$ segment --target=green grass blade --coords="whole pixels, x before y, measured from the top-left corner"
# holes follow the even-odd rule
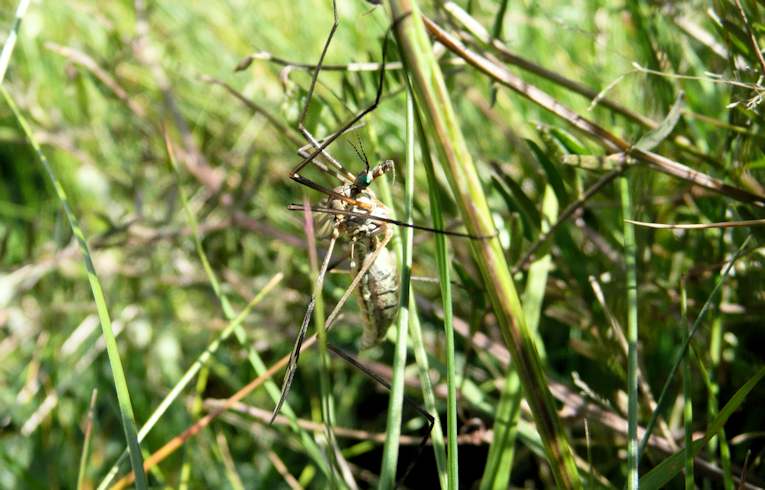
[[[444,443],[443,430],[437,408],[435,395],[430,377],[430,371],[427,350],[423,339],[414,293],[410,288],[410,303],[409,326],[411,343],[416,362],[418,375],[420,380],[425,410],[434,418],[433,428],[430,435],[437,467],[441,488],[448,488],[450,480],[446,449]],[[454,472],[456,480],[456,466]]]
[[[634,229],[634,225],[626,221],[632,219],[632,206],[628,179],[623,176],[619,178],[619,187],[624,224],[623,228],[624,238],[624,252],[626,272],[627,311],[627,335],[628,349],[627,372],[628,410],[628,437],[627,486],[630,490],[638,488],[638,475],[639,458],[637,429],[639,412],[638,383],[638,360],[637,356],[638,328],[638,317],[637,310],[638,306],[637,289],[636,256],[636,247]]]
[[[640,486],[646,488],[661,488],[685,468],[686,451],[690,450],[694,458],[709,440],[721,431],[728,418],[742,405],[748,395],[765,375],[765,366],[763,366],[735,393],[722,409],[716,418],[711,422],[706,431],[704,437],[693,442],[691,446],[683,449],[669,457],[655,467],[640,479]]]
[[[520,414],[520,403],[522,399],[521,388],[517,372],[510,366],[508,370],[504,385],[496,411],[493,428],[494,438],[490,447],[480,486],[480,490],[496,490],[508,488],[515,451],[514,447],[518,429],[517,425]]]
[[[135,419],[118,347],[112,329],[111,320],[103,291],[94,266],[87,241],[79,225],[78,219],[71,208],[65,191],[35,138],[28,124],[5,87],[0,84],[0,90],[3,96],[44,168],[64,209],[71,229],[83,253],[89,283],[95,301],[114,381],[114,385],[117,395],[121,420],[128,446],[130,461],[136,476],[136,487],[140,489],[148,488],[143,466],[143,460],[137,438]]]
[[[655,424],[662,412],[667,392],[677,370],[688,348],[689,343],[700,326],[701,322],[712,303],[717,293],[728,276],[734,265],[745,249],[751,238],[750,234],[744,241],[724,269],[694,322],[688,335],[688,341],[683,344],[678,351],[676,357],[664,384],[657,402],[656,408],[652,414],[646,427],[643,437],[640,442],[638,457],[642,454]]]
[[[442,305],[445,337],[447,389],[447,483],[449,490],[455,490],[459,487],[458,448],[457,383],[453,318],[453,310],[451,286],[451,272],[446,237],[441,234],[435,234],[436,256]],[[423,161],[427,176],[429,202],[433,227],[437,229],[444,229],[445,225],[442,211],[443,207],[442,198],[439,192],[429,145],[419,113],[415,112],[420,138]],[[437,451],[436,456],[437,464],[440,460]],[[437,434],[434,434],[434,450]]]
[[[693,419],[691,389],[691,360],[689,351],[684,358],[683,363],[683,412],[684,436],[685,448],[691,448],[693,441],[692,437],[693,431],[692,425]],[[686,490],[695,490],[694,475],[693,469],[694,465],[693,457],[690,451],[686,451],[685,466],[685,486]],[[688,341],[688,335],[690,326],[687,322],[687,292],[684,280],[681,286],[681,314],[685,328],[683,334],[684,342]]]
[[[18,32],[23,18],[25,15],[31,0],[20,0],[15,15],[14,21],[7,38],[0,53],[0,84],[3,83],[18,36]]]
[[[396,335],[396,344],[393,363],[393,368],[385,438],[379,488],[384,489],[392,489],[395,484],[402,416],[404,386],[409,318],[410,289],[412,254],[413,228],[403,230],[402,250],[403,254],[400,291],[400,307]],[[412,224],[412,201],[414,190],[414,109],[412,97],[407,94],[406,131],[405,143],[406,147],[405,190],[405,205],[403,221]]]
[[[94,409],[98,393],[97,389],[94,388],[92,394],[88,411],[84,438],[79,467],[77,485],[77,490],[81,490],[84,488],[85,476],[90,456],[90,449],[93,423],[94,419]]]

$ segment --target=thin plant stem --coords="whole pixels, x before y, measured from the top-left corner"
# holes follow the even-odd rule
[[[90,455],[90,448],[94,416],[95,405],[98,393],[98,389],[94,388],[92,393],[87,416],[84,439],[79,468],[77,484],[77,490],[80,490],[84,488],[85,476]]]
[[[622,175],[619,179],[619,188],[622,208],[624,241],[624,251],[626,274],[627,308],[627,339],[628,347],[627,370],[628,412],[628,467],[627,488],[631,490],[638,488],[638,468],[639,462],[637,429],[639,409],[638,390],[638,365],[637,350],[638,328],[638,311],[636,260],[636,248],[634,226],[626,220],[632,220],[632,205],[628,179]]]
[[[331,488],[337,488],[338,484],[335,472],[337,462],[335,449],[336,445],[333,431],[334,419],[334,412],[331,386],[329,378],[330,366],[330,358],[327,345],[328,343],[324,312],[324,305],[322,297],[322,291],[323,281],[314,282],[317,289],[314,291],[315,303],[313,315],[317,334],[320,363],[320,392],[322,420],[324,421],[326,442],[325,454],[330,464],[329,481]],[[320,275],[316,251],[316,245],[312,214],[310,206],[306,205],[304,209],[305,223],[307,233],[311,272],[312,278]],[[330,249],[327,254],[332,254]],[[324,259],[329,260],[329,256]]]
[[[458,450],[457,383],[453,318],[453,311],[451,285],[451,272],[445,235],[440,234],[434,236],[436,247],[436,257],[439,274],[439,281],[443,311],[443,317],[445,337],[447,388],[447,480],[449,490],[455,490],[459,487]],[[429,145],[419,114],[416,113],[423,157],[423,161],[429,183],[428,192],[433,227],[437,229],[444,229],[443,206],[439,192]]]
[[[402,231],[404,238],[402,242],[402,263],[400,294],[400,308],[396,333],[396,344],[394,355],[390,397],[386,427],[386,439],[384,444],[382,466],[379,489],[392,489],[395,484],[402,416],[405,373],[409,319],[410,286],[412,255],[413,229],[407,228]],[[414,110],[412,97],[408,93],[407,97],[406,126],[406,134],[405,205],[403,220],[407,223],[412,223],[412,204],[414,189],[413,185],[414,177]]]
[[[692,425],[693,417],[691,391],[691,366],[690,351],[685,356],[683,363],[683,410],[684,438],[685,448],[691,448],[693,441],[693,432]],[[684,278],[681,282],[681,314],[684,326],[683,333],[683,338],[686,342],[689,333],[690,325],[687,319],[687,291]],[[691,451],[686,451],[685,466],[685,486],[686,490],[695,490],[693,467],[694,469],[694,459]]]

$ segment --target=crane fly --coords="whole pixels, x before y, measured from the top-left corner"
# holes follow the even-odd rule
[[[354,290],[358,290],[359,301],[365,321],[361,344],[364,349],[380,342],[397,314],[399,303],[399,281],[396,255],[386,248],[393,235],[393,225],[407,227],[466,238],[481,238],[464,233],[442,230],[401,222],[394,219],[392,210],[376,197],[370,186],[377,179],[394,170],[394,161],[385,160],[372,167],[363,149],[351,144],[365,167],[357,174],[351,173],[328,152],[327,148],[342,135],[356,128],[360,121],[378,106],[383,92],[388,35],[391,29],[386,32],[383,42],[381,67],[374,101],[337,131],[320,140],[315,138],[304,124],[325,56],[338,25],[336,5],[333,0],[334,22],[312,76],[306,99],[298,120],[298,129],[308,143],[297,151],[302,160],[288,175],[293,181],[326,195],[321,204],[309,207],[312,212],[320,215],[322,234],[329,238],[329,244],[287,366],[280,397],[273,412],[271,422],[277,417],[290,390],[317,297],[321,292],[324,280],[336,242],[342,238],[350,241],[350,263],[354,277],[325,322],[325,330],[331,328],[341,309]],[[340,182],[335,187],[329,188],[300,174],[310,163]],[[387,387],[388,383],[364,368],[347,354],[332,346],[332,351]],[[434,418],[414,403],[416,409],[428,419],[432,428]],[[287,209],[305,211],[305,206],[291,203]]]

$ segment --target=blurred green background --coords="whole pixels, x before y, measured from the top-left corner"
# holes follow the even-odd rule
[[[237,73],[233,68],[247,55],[264,52],[298,63],[316,64],[333,19],[329,0],[267,2],[35,1],[28,10],[3,84],[20,107],[70,199],[88,242],[118,337],[119,351],[139,427],[229,321],[198,255],[181,192],[199,223],[202,248],[235,315],[278,273],[284,277],[243,320],[244,342],[229,337],[207,363],[201,383],[195,379],[141,444],[146,457],[208,412],[201,400],[227,398],[255,377],[247,349],[255,350],[268,366],[289,352],[313,287],[303,215],[286,210],[291,202],[320,202],[322,195],[291,182],[287,172],[299,162],[293,138],[312,72],[259,59]],[[8,106],[0,107],[0,488],[71,488],[77,484],[90,393],[97,388],[91,447],[82,488],[95,488],[126,446],[113,381],[81,253],[53,187]],[[763,30],[761,4],[743,2],[750,19],[744,23],[734,2],[577,1],[509,2],[495,35],[513,52],[588,87],[657,122],[664,118],[681,90],[686,96],[683,114],[672,135],[656,151],[736,186],[763,195],[762,68],[750,44],[749,29],[759,41]],[[514,275],[519,288],[535,306],[549,376],[600,411],[563,415],[575,450],[599,485],[621,487],[625,480],[626,422],[625,361],[609,320],[611,312],[623,327],[627,312],[621,212],[617,187],[611,183],[562,226],[537,257],[550,256],[548,276],[531,291],[524,266]],[[702,433],[718,409],[763,365],[761,230],[753,228],[666,231],[637,228],[637,248],[641,362],[647,383],[657,398],[686,329],[710,294],[725,262],[752,232],[755,238],[721,290],[691,346],[693,430]],[[540,225],[544,191],[560,179],[568,200],[557,199],[562,210],[603,174],[561,164],[560,153],[602,154],[601,148],[540,107],[495,84],[447,52],[440,57],[464,135],[480,170],[509,263],[516,265],[549,224]],[[236,410],[221,416],[151,473],[152,484],[198,488],[268,488],[289,486],[279,462],[303,485],[322,489],[328,482],[308,453],[309,442],[285,425],[273,426]],[[471,257],[469,240],[451,239],[455,313],[462,321],[458,342],[461,487],[472,488],[481,480],[506,366],[502,341]],[[761,218],[759,209],[640,166],[627,172],[637,220],[689,223]],[[338,426],[366,431],[362,440],[337,436],[360,486],[372,486],[379,471],[380,446],[371,435],[384,431],[388,396],[381,387],[337,359],[331,368]],[[383,101],[358,130],[329,147],[353,173],[363,167],[348,141],[361,142],[371,161],[393,158],[398,170],[380,191],[397,212],[402,212],[405,90],[400,68],[387,71]],[[697,484],[716,489],[744,471],[753,485],[763,485],[763,389],[757,386],[726,427],[724,451],[718,439],[699,454],[716,471],[697,469]],[[321,137],[335,130],[375,98],[376,71],[322,71],[307,120],[309,129]],[[325,63],[378,62],[389,13],[363,1],[339,0],[340,24]],[[414,283],[437,396],[444,393],[444,345],[432,234],[415,232]],[[558,101],[633,143],[648,129],[545,78],[510,66],[510,70],[549,93]],[[546,487],[553,482],[535,444],[533,426],[521,427],[512,463],[511,486]],[[317,357],[314,348],[303,355],[289,401],[297,416],[321,424]],[[427,446],[418,460],[413,446],[403,446],[398,467],[417,461],[404,486],[438,486],[432,452]],[[357,352],[362,317],[354,299],[331,335],[333,342]],[[350,281],[344,246],[324,286],[324,301],[333,306]],[[671,386],[665,425],[683,447],[682,389],[680,376]],[[415,223],[431,226],[425,170],[416,166]],[[496,25],[500,2],[457,2],[490,31]],[[390,341],[361,353],[372,369],[386,376],[393,347]],[[462,30],[438,2],[423,2],[424,12],[452,31]],[[11,31],[16,3],[2,0],[0,18],[3,38]],[[275,402],[260,388],[243,401],[270,413]],[[652,446],[644,456],[641,470],[650,470],[668,454]],[[416,437],[424,421],[408,409],[403,432]],[[178,172],[169,164],[163,130],[176,150]],[[635,66],[698,78],[684,79],[646,74]],[[447,201],[448,224],[461,230],[454,203]],[[223,82],[260,107],[255,111],[221,86]],[[688,321],[679,306],[683,283],[688,295]],[[694,156],[671,142],[678,137],[697,149]],[[413,369],[407,394],[421,399]],[[329,187],[333,180],[314,170],[307,175]],[[465,339],[467,330],[484,333],[483,343]],[[604,290],[604,304],[593,293],[593,280]],[[439,173],[440,189],[449,200],[446,182]],[[399,60],[392,39],[389,62]]]

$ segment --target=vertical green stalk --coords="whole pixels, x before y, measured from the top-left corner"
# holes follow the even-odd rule
[[[437,267],[439,272],[439,281],[443,311],[445,339],[447,387],[447,482],[449,490],[455,490],[459,487],[458,458],[458,448],[457,385],[452,299],[451,288],[450,267],[445,235],[436,234],[435,238]],[[415,114],[419,132],[424,165],[429,185],[428,189],[433,228],[440,230],[445,228],[442,212],[442,205],[429,146],[419,113]]]
[[[494,227],[478,174],[468,150],[448,95],[442,73],[433,55],[432,48],[424,29],[421,16],[414,0],[389,0],[395,33],[414,88],[418,108],[422,113],[427,135],[433,142],[459,206],[462,218],[471,234],[483,238],[471,241],[472,251],[480,270],[504,339],[511,353],[543,443],[556,484],[562,488],[580,488],[581,484],[571,449],[557,414],[555,404],[547,386],[547,381],[530,333],[526,325],[520,301]]]
[[[711,365],[709,369],[709,381],[708,385],[709,395],[707,405],[707,416],[710,421],[716,417],[719,411],[718,399],[719,393],[718,373],[719,373],[722,350],[723,316],[719,311],[712,323],[710,334],[709,358]],[[731,454],[724,429],[721,429],[716,438],[709,442],[709,457],[713,459],[719,443],[720,459],[722,463],[724,490],[733,490],[735,486],[732,476]],[[726,285],[723,290],[721,297],[721,302],[726,301],[731,289]]]
[[[707,398],[707,420],[713,420],[719,412],[719,385],[718,378],[721,362],[723,333],[724,329],[724,316],[720,311],[718,306],[717,314],[712,321],[709,338],[709,373],[707,387],[709,394]],[[725,490],[733,490],[735,486],[732,475],[731,455],[724,429],[721,429],[717,437],[711,440],[708,447],[708,454],[713,460],[719,443],[719,448],[721,464],[723,471],[723,485]],[[724,252],[726,242],[732,242],[732,229],[724,230],[720,235],[719,244],[720,250]],[[730,286],[723,285],[720,297],[720,303],[730,301],[731,290]]]
[[[441,488],[446,489],[448,484],[447,465],[447,458],[442,427],[431,380],[427,348],[422,337],[421,328],[414,293],[410,286],[409,315],[409,328],[411,348],[415,358],[418,376],[420,380],[424,408],[434,419],[432,430],[430,435]],[[387,180],[381,179],[378,188],[384,202],[392,208],[393,199]],[[400,263],[403,261],[403,255],[401,241],[396,236],[392,242]],[[419,138],[423,159],[429,158],[429,153],[427,147],[427,141],[423,138]],[[419,131],[418,136],[422,135],[421,126],[416,110],[414,114]],[[444,256],[443,262],[448,265],[448,260]],[[440,209],[431,211],[440,214]]]
[[[684,432],[684,441],[686,449],[685,468],[685,486],[686,490],[694,490],[695,488],[693,469],[694,465],[693,453],[689,450],[692,446],[693,440],[692,436],[693,434],[692,423],[693,419],[691,389],[691,352],[687,352],[683,362],[683,387],[684,405],[683,410]],[[690,328],[690,324],[687,319],[687,292],[685,284],[685,280],[683,280],[681,286],[681,313],[684,325],[683,334],[684,342],[687,342]]]
[[[117,344],[112,328],[106,300],[94,266],[87,241],[81,229],[77,218],[69,204],[68,198],[52,167],[43,153],[25,119],[4,86],[0,85],[0,91],[8,104],[28,140],[45,170],[63,207],[73,233],[82,251],[89,283],[93,294],[112,372],[122,424],[127,442],[129,455],[132,467],[135,474],[135,483],[137,488],[142,489],[147,488],[147,482],[143,467],[143,461],[138,440],[134,414]]]
[[[329,463],[329,478],[330,488],[337,488],[338,484],[335,471],[337,467],[337,462],[335,450],[336,446],[333,429],[334,423],[334,411],[330,380],[329,381],[330,363],[327,335],[325,324],[324,304],[321,289],[313,292],[315,299],[315,305],[313,315],[317,333],[320,362],[319,376],[320,380],[321,413],[325,426],[326,446],[325,450],[327,459]],[[313,219],[310,212],[310,206],[305,201],[307,234],[310,260],[311,276],[316,279],[319,274],[319,266],[316,251],[315,234],[313,228]],[[314,278],[314,288],[320,287]]]
[[[521,401],[522,395],[518,374],[513,367],[509,367],[494,419],[494,439],[489,449],[489,453],[480,486],[480,490],[500,489],[507,488],[510,481]],[[529,330],[534,333],[537,347],[543,359],[545,355],[544,347],[537,331],[545,294],[548,275],[552,262],[549,252],[533,262],[529,268],[524,295],[524,314]],[[544,192],[540,228],[542,234],[548,233],[552,222],[556,221],[558,214],[558,201],[551,186],[547,185]]]
[[[503,388],[494,418],[493,432],[494,438],[489,449],[486,465],[481,479],[480,490],[496,490],[505,489],[509,487],[516,438],[518,431],[518,419],[520,415],[520,405],[522,398],[521,388],[517,372],[513,367],[509,365]]]
[[[388,414],[379,489],[392,489],[395,484],[402,416],[404,388],[404,382],[407,351],[412,253],[413,228],[406,228],[403,232],[404,238],[402,242],[402,258],[403,265],[401,273],[400,304],[396,334],[396,339]],[[407,223],[412,223],[412,204],[414,188],[414,109],[412,97],[407,92],[406,133],[405,204],[403,220]]]
[[[634,229],[634,225],[626,221],[633,219],[631,198],[628,179],[621,175],[619,182],[622,211],[622,216],[624,220],[624,249],[626,273],[627,301],[627,333],[628,349],[627,372],[628,406],[628,469],[627,488],[631,490],[637,489],[639,476],[638,469],[639,462],[637,429],[638,409],[638,375],[637,342],[638,332],[636,260],[636,249]]]
[[[420,323],[414,293],[410,287],[410,302],[409,325],[411,345],[415,358],[422,390],[424,408],[434,419],[432,430],[430,436],[437,467],[440,487],[445,490],[452,479],[448,474],[450,470],[447,466],[447,456],[443,438],[443,430],[438,413],[435,395],[430,377],[428,355],[422,335]],[[456,481],[456,472],[454,477]]]
[[[91,398],[88,411],[84,438],[79,467],[77,483],[77,490],[82,490],[84,486],[88,463],[90,456],[91,440],[94,416],[94,410],[98,392],[98,391],[95,387],[92,392]]]

